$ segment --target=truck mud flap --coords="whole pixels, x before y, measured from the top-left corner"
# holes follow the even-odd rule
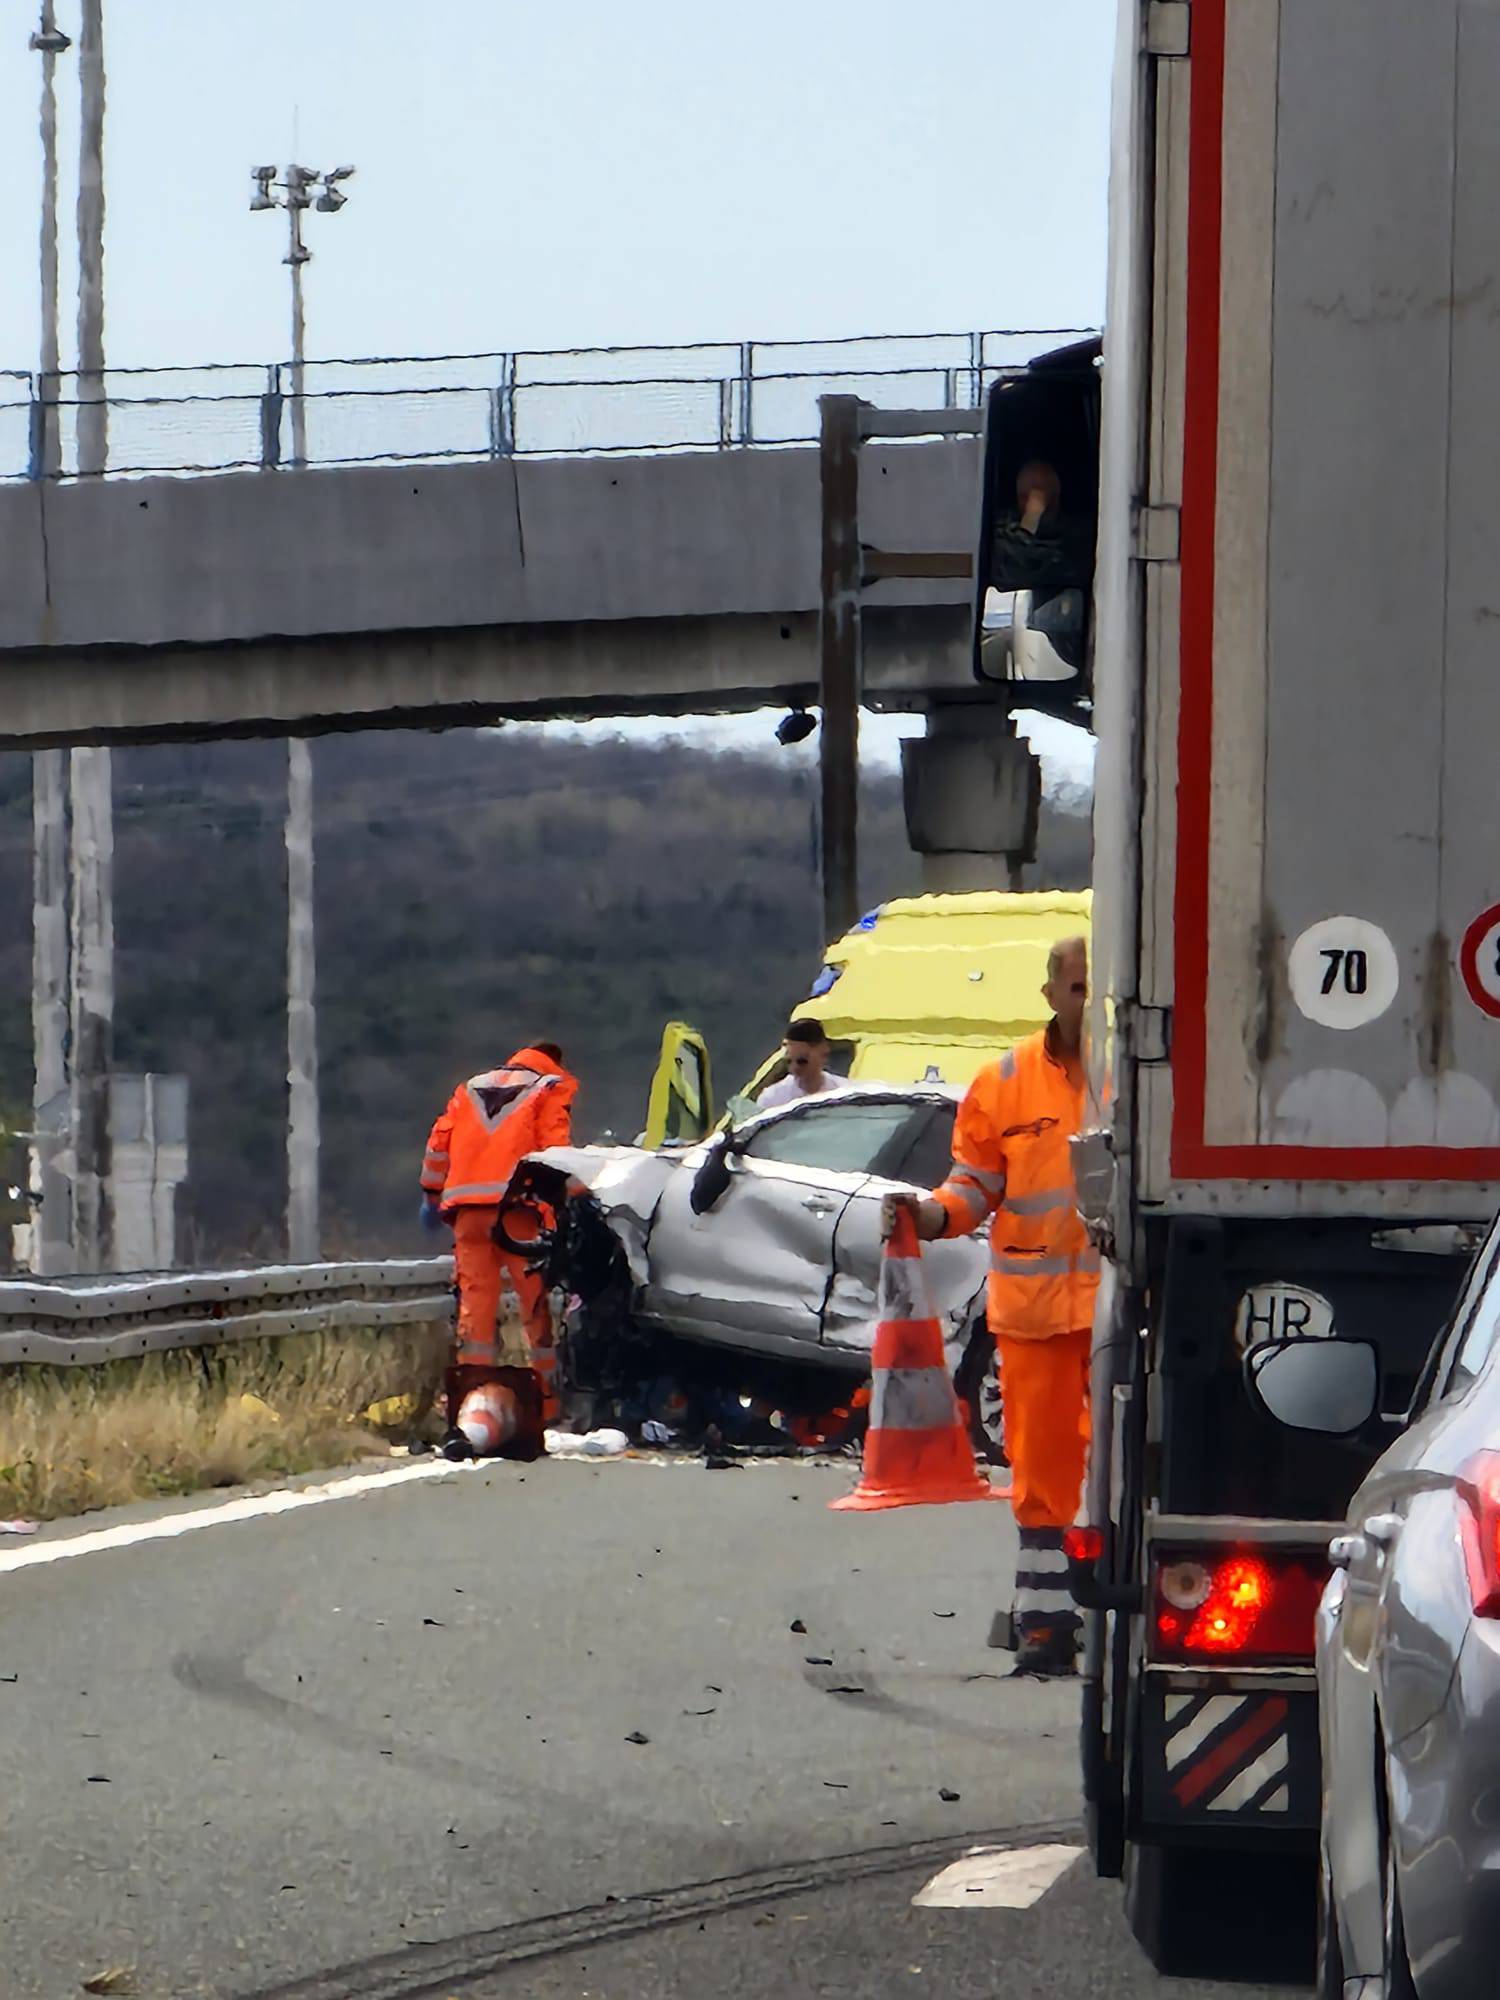
[[[1154,1827],[1253,1828],[1268,1834],[1316,1831],[1320,1813],[1320,1760],[1316,1687],[1255,1689],[1177,1685],[1153,1673],[1142,1690],[1140,1715],[1141,1801],[1144,1820]]]

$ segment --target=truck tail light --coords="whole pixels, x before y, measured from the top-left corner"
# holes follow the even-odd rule
[[[1158,1661],[1255,1663],[1304,1662],[1313,1658],[1315,1612],[1328,1575],[1326,1563],[1302,1554],[1241,1548],[1225,1551],[1158,1552],[1153,1563],[1151,1654]]]
[[[1475,1616],[1500,1617],[1500,1453],[1487,1451],[1477,1454],[1464,1468],[1456,1487],[1461,1504],[1460,1530]]]

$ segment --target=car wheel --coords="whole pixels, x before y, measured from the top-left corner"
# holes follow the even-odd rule
[[[1003,1403],[998,1373],[994,1339],[982,1320],[973,1330],[955,1377],[955,1390],[966,1406],[970,1439],[977,1456],[990,1465],[1007,1466],[1003,1429]]]

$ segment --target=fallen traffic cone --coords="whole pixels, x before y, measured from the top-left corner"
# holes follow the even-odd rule
[[[1008,1489],[994,1488],[977,1470],[962,1411],[947,1370],[941,1328],[928,1303],[914,1219],[906,1209],[899,1211],[882,1259],[878,1322],[873,1353],[873,1388],[860,1482],[852,1493],[828,1504],[836,1511],[870,1511],[906,1505],[998,1500],[1008,1497]]]
[[[477,1457],[496,1454],[516,1436],[520,1421],[518,1400],[509,1388],[500,1383],[490,1382],[470,1390],[463,1398],[458,1412],[456,1428],[467,1440]]]

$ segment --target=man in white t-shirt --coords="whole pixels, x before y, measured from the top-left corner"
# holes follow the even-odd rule
[[[765,1110],[792,1103],[836,1089],[847,1083],[848,1079],[825,1068],[830,1048],[821,1021],[813,1017],[799,1017],[791,1022],[784,1038],[788,1075],[762,1092],[756,1101],[756,1110]]]

